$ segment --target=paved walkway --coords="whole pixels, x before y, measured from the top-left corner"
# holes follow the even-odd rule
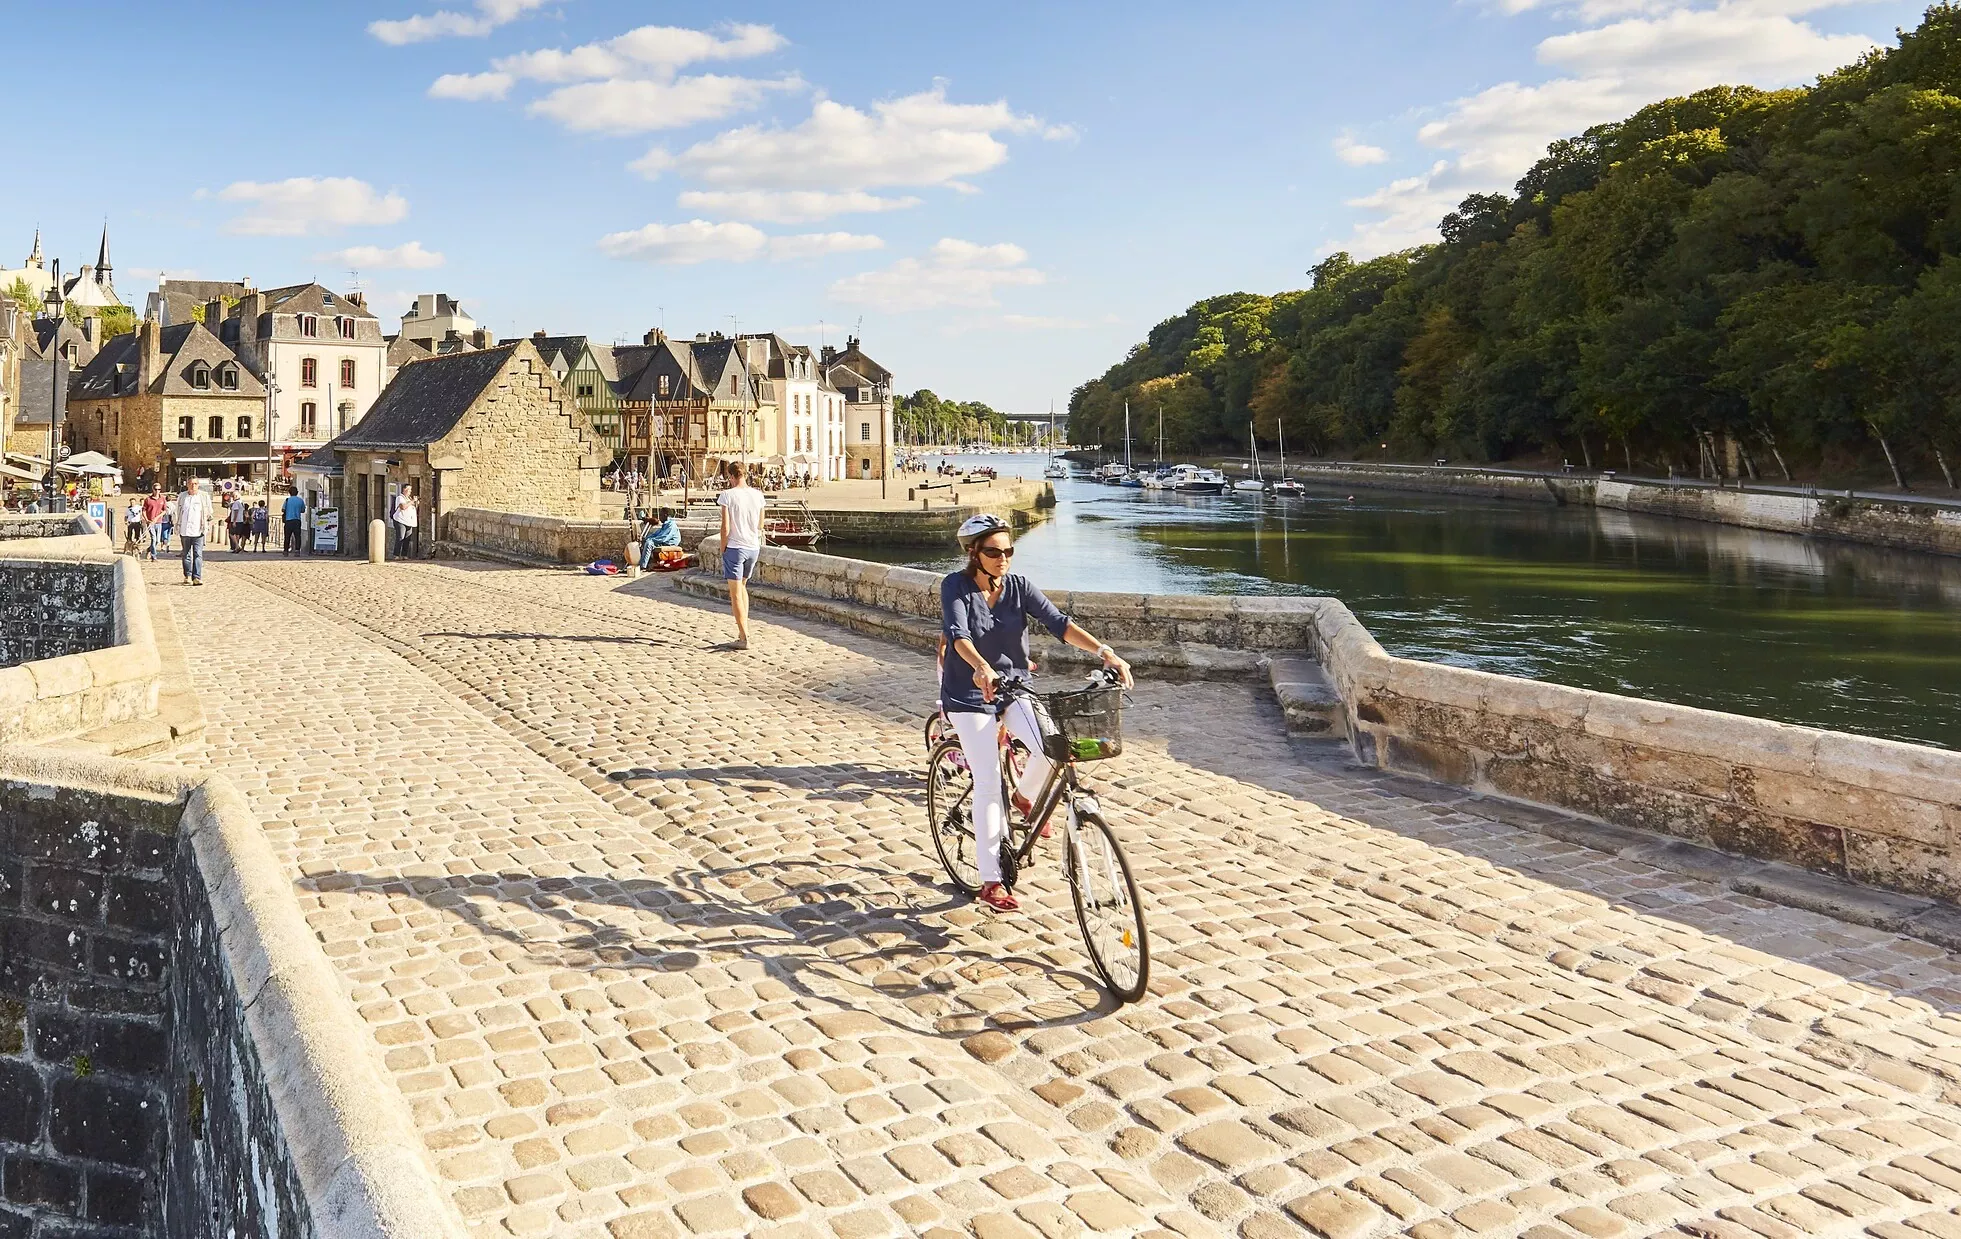
[[[1774,906],[1505,825],[1484,801],[1346,766],[1326,748],[1284,739],[1274,706],[1248,685],[1144,686],[1127,721],[1140,742],[1097,783],[1144,882],[1159,950],[1152,996],[1114,1011],[1093,982],[1053,867],[1027,880],[1022,915],[992,919],[947,896],[921,825],[919,711],[931,693],[930,659],[816,627],[765,619],[751,652],[717,652],[728,620],[648,582],[442,564],[369,566],[217,556],[200,591],[153,577],[175,604],[211,726],[200,752],[250,797],[465,1215],[482,1234],[795,1236],[1366,1235],[1961,1235],[1961,989],[1957,959],[1923,943]]]

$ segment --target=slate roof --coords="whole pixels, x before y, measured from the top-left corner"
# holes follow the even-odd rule
[[[248,295],[253,291],[249,284],[242,281],[208,280],[194,280],[170,278],[161,286],[170,293],[182,295],[198,303],[204,303],[216,298],[227,297],[239,298]]]
[[[487,349],[435,356],[405,364],[361,421],[334,439],[328,446],[341,450],[422,449],[450,432],[497,377],[524,340]]]
[[[61,418],[65,421],[70,377],[67,363],[58,359],[23,358],[20,363],[20,395],[15,422],[16,427],[47,425],[50,419],[50,408],[58,403]],[[51,377],[50,367],[57,368]]]
[[[213,396],[263,399],[264,386],[211,331],[194,321],[163,327],[159,334],[159,372],[149,389],[152,394]],[[79,399],[117,398],[136,394],[140,360],[140,330],[113,337],[77,375],[72,395]],[[203,360],[214,372],[209,389],[193,388],[187,375],[191,361]],[[215,371],[226,362],[238,367],[238,387],[234,389],[219,387]]]
[[[264,291],[263,312],[273,312],[285,314],[314,313],[347,317],[358,319],[376,317],[370,310],[316,283],[307,283]],[[326,304],[331,296],[332,304]]]
[[[579,335],[557,336],[541,336],[533,335],[530,339],[548,365],[562,355],[568,368],[577,362],[586,345],[586,337]]]
[[[408,339],[404,334],[387,338],[389,347],[386,356],[387,366],[396,367],[431,356],[431,351],[416,341]]]
[[[602,376],[610,383],[615,383],[621,378],[615,346],[594,344],[589,346],[596,366]]]

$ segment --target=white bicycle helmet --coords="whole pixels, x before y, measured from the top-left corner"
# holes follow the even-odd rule
[[[990,513],[981,513],[969,518],[961,524],[957,532],[957,537],[962,549],[971,552],[976,543],[994,533],[1009,530],[1010,526],[1002,519]]]

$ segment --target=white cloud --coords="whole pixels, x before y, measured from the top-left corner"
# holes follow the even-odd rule
[[[461,13],[448,10],[402,19],[373,21],[367,27],[369,34],[385,44],[399,45],[452,36],[480,37],[543,6],[548,0],[477,0],[475,13]]]
[[[1092,325],[1089,321],[1062,317],[1009,314],[1002,314],[997,321],[1000,326],[1017,330],[1071,330],[1087,328]]]
[[[919,205],[922,200],[914,196],[884,197],[861,191],[834,192],[791,190],[691,191],[680,193],[677,200],[679,207],[718,216],[776,223],[796,223],[814,221],[842,214],[877,213],[906,209]]]
[[[754,24],[736,24],[725,27],[722,35],[680,27],[644,26],[608,40],[579,46],[567,51],[547,49],[495,59],[493,68],[513,76],[548,82],[570,82],[633,76],[669,77],[685,66],[701,62],[746,59],[777,52],[789,42],[770,26]]]
[[[614,79],[563,86],[529,105],[529,113],[545,116],[576,132],[632,133],[681,127],[755,108],[770,93],[802,89],[803,81],[794,75],[774,80],[713,75],[681,77],[671,82],[632,78]]]
[[[427,90],[428,97],[471,101],[504,98],[515,79],[510,75],[499,71],[473,74],[446,74],[439,77]]]
[[[1875,45],[1866,36],[1825,34],[1795,16],[1859,0],[1720,0],[1694,4],[1681,0],[1498,0],[1498,7],[1509,14],[1546,8],[1582,27],[1544,39],[1537,47],[1537,59],[1561,74],[1541,84],[1505,82],[1450,104],[1442,117],[1420,126],[1418,142],[1442,154],[1423,174],[1402,178],[1348,203],[1373,214],[1337,247],[1371,255],[1435,240],[1437,221],[1470,192],[1508,191],[1554,140],[1630,114],[1646,104],[1721,83],[1776,87],[1802,82],[1856,58]]]
[[[944,84],[936,84],[931,90],[874,104],[870,113],[827,99],[818,99],[809,118],[792,128],[754,125],[727,131],[674,155],[657,148],[631,166],[650,177],[672,169],[706,185],[722,189],[862,190],[891,186],[933,186],[968,188],[957,179],[989,171],[1008,159],[1008,148],[998,135],[1029,133],[1067,137],[1068,133],[1012,110],[1004,100],[982,105],[948,102]]]
[[[386,248],[370,245],[356,246],[317,255],[320,260],[333,261],[346,267],[373,269],[430,269],[442,266],[446,260],[442,253],[425,249],[419,241],[411,241],[394,247]]]
[[[221,201],[249,204],[243,212],[226,223],[223,230],[234,235],[263,236],[299,236],[334,231],[344,227],[394,224],[407,216],[408,202],[396,193],[379,194],[370,184],[351,177],[297,177],[275,182],[235,182],[214,195]]]
[[[906,257],[886,268],[847,277],[832,284],[830,294],[839,301],[868,305],[883,311],[900,312],[945,307],[990,307],[998,304],[996,293],[1000,288],[1043,284],[1044,273],[1026,265],[1027,255],[1020,247],[1005,243],[985,246],[945,237],[932,247],[925,259]]]
[[[711,261],[746,262],[764,258],[774,261],[788,261],[883,248],[883,240],[875,236],[839,232],[772,236],[748,223],[695,220],[677,224],[650,223],[638,229],[608,234],[599,241],[601,251],[611,257],[674,265],[688,265]]]
[[[1333,144],[1333,149],[1337,157],[1343,162],[1353,166],[1362,166],[1387,162],[1389,153],[1381,147],[1361,143],[1349,136],[1345,135],[1336,139]]]

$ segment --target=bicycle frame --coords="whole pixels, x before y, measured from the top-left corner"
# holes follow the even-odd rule
[[[1026,865],[1042,835],[1042,829],[1062,806],[1065,798],[1079,790],[1074,762],[1051,760],[1051,771],[1039,794],[1030,799],[1031,812],[1026,817],[1024,836],[1015,852],[1017,865]],[[1010,680],[1003,686],[1008,699],[996,710],[997,734],[1005,741],[1008,735],[1005,719],[1006,702],[1019,698],[1028,700],[1041,718],[1041,699],[1024,681]],[[1065,817],[1065,828],[1073,835],[1077,828],[1074,812]],[[1005,771],[1002,775],[1005,793],[1013,789]],[[1003,795],[1004,806],[1011,803],[1010,796]]]

